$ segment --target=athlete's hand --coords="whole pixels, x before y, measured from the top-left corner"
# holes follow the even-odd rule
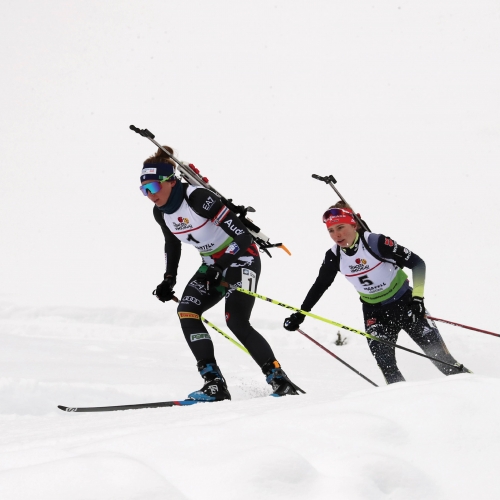
[[[169,301],[173,298],[175,293],[173,289],[176,283],[175,277],[171,276],[167,276],[157,287],[153,292],[153,293],[160,301],[165,302]]]
[[[421,297],[414,296],[411,300],[408,305],[408,317],[411,318],[414,323],[424,318],[425,312],[424,299]]]
[[[283,326],[286,330],[291,331],[296,331],[302,323],[304,321],[305,317],[302,313],[296,312],[289,317],[284,320],[284,322]]]
[[[206,284],[207,290],[219,286],[221,282],[223,277],[223,273],[222,269],[215,265],[207,266],[207,269],[205,273],[200,272],[196,273],[195,278],[196,280]]]

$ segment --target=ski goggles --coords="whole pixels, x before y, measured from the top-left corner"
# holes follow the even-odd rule
[[[325,224],[327,220],[331,217],[336,217],[334,218],[341,217],[353,217],[353,212],[346,209],[336,208],[332,208],[328,210],[323,214],[323,221]]]
[[[172,180],[174,173],[166,178],[160,181],[152,181],[148,183],[144,184],[140,186],[140,189],[144,196],[148,196],[148,192],[152,194],[155,194],[159,192],[161,188],[161,183],[166,182],[164,181]]]
[[[347,209],[332,208],[334,209],[330,209],[323,214],[323,221],[326,225],[328,229],[334,225],[343,224],[353,225],[356,226],[356,223],[353,212]]]

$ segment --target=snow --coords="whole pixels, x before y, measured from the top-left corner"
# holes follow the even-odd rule
[[[265,317],[253,320],[277,352],[288,373],[308,394],[280,399],[268,397],[269,387],[251,358],[214,331],[212,336],[234,400],[185,408],[154,409],[95,414],[63,413],[56,405],[81,406],[140,403],[181,398],[201,385],[189,352],[172,315],[165,317],[163,312],[102,311],[74,308],[56,310],[2,307],[2,338],[1,365],[8,376],[1,377],[0,497],[10,499],[71,497],[78,499],[138,498],[179,499],[330,498],[333,491],[338,498],[371,499],[468,498],[483,490],[482,498],[494,498],[500,484],[495,463],[499,434],[500,407],[495,404],[500,382],[492,363],[491,372],[443,377],[428,361],[404,352],[397,355],[408,382],[385,387],[362,337],[349,333],[347,345],[335,346],[336,329],[306,322],[303,330],[379,385],[376,389],[304,337],[277,328],[263,327]],[[495,347],[495,338],[448,328],[443,332],[452,351],[475,370]],[[467,351],[470,344],[482,346],[482,351]],[[406,335],[401,335],[401,344],[412,347]]]
[[[258,209],[253,219],[274,242],[282,242],[292,251],[292,258],[279,249],[264,259],[259,293],[297,307],[311,285],[330,242],[320,221],[321,213],[338,198],[328,186],[312,179],[310,174],[335,175],[338,188],[375,231],[385,232],[420,255],[427,263],[426,304],[434,315],[499,333],[495,299],[498,281],[498,164],[500,157],[499,96],[500,8],[493,0],[352,2],[255,1],[250,4],[229,2],[111,2],[50,0],[5,2],[0,19],[1,90],[0,249],[0,499],[276,499],[497,499],[500,487],[496,464],[500,438],[498,338],[443,324],[439,326],[450,352],[475,373],[444,377],[428,360],[400,351],[397,359],[407,382],[386,387],[362,336],[343,331],[347,345],[335,345],[338,328],[307,318],[303,330],[381,387],[374,387],[301,335],[287,332],[281,326],[289,311],[257,300],[251,322],[270,342],[285,370],[307,395],[275,399],[253,359],[215,332],[210,332],[233,400],[215,404],[94,414],[63,413],[56,406],[103,406],[179,399],[202,386],[194,361],[181,333],[173,304],[161,304],[150,295],[163,273],[162,235],[151,215],[152,206],[137,190],[141,163],[155,148],[127,127],[131,124],[151,130],[159,142],[173,146],[178,158],[193,162],[221,193]],[[353,290],[340,276],[312,312],[362,330],[361,308]],[[200,261],[193,249],[183,248],[178,294]],[[206,313],[206,318],[227,332],[221,303]],[[406,334],[400,334],[401,346],[417,349]]]

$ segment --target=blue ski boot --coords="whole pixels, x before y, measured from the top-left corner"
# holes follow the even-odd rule
[[[291,381],[281,367],[278,361],[274,360],[270,360],[263,365],[262,370],[266,377],[266,382],[271,385],[273,392],[270,396],[279,397],[289,395],[298,395],[300,391],[303,395],[305,392]]]
[[[199,390],[189,394],[188,398],[198,401],[212,402],[226,400],[230,400],[231,398],[230,394],[227,388],[226,382],[215,362],[211,363],[205,363],[203,362],[198,364],[198,369],[205,382],[204,386]]]

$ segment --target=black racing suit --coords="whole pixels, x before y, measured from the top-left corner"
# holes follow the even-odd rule
[[[197,280],[194,275],[189,281],[182,295],[177,311],[186,340],[199,365],[204,363],[215,362],[214,345],[201,319],[202,314],[216,304],[225,296],[225,316],[227,325],[238,339],[243,344],[260,367],[271,359],[275,359],[272,349],[264,337],[253,328],[249,321],[255,298],[236,291],[227,291],[221,287],[206,289],[206,284]],[[246,227],[232,211],[228,210],[224,220],[232,220],[231,224],[218,224],[233,240],[237,249],[234,253],[221,252],[213,256],[214,264],[223,270],[224,280],[231,286],[241,286],[242,275],[247,269],[256,273],[256,284],[260,276],[261,266],[259,251]],[[224,208],[222,201],[212,192],[204,188],[198,188],[188,197],[184,194],[188,204],[198,215],[208,220],[207,225],[214,224],[213,220]],[[163,232],[165,239],[166,275],[176,276],[181,253],[181,243],[166,225],[161,210],[155,206],[154,215]],[[206,265],[202,265],[199,270],[206,271]],[[187,187],[183,185],[184,193]]]
[[[376,304],[369,304],[361,299],[366,332],[395,344],[401,330],[405,330],[424,352],[428,355],[452,364],[457,363],[448,350],[434,322],[428,319],[424,318],[414,323],[408,313],[408,305],[412,297],[412,291],[407,280],[396,294],[387,300]],[[372,234],[370,241],[362,240],[368,251],[378,260],[395,262],[397,266],[401,268],[405,267],[414,270],[414,286],[416,278],[422,287],[425,279],[425,263],[419,256],[385,236]],[[309,291],[301,307],[302,310],[310,311],[333,282],[339,270],[339,264],[340,254],[335,254],[331,249],[327,251],[317,279]],[[395,348],[372,339],[367,339],[371,351],[388,384],[405,380],[397,366],[395,352]],[[461,368],[453,368],[438,362],[432,362],[445,376],[462,372]],[[355,255],[359,241],[353,248],[338,250],[344,251],[349,255]],[[360,238],[363,238],[363,232],[360,232]]]

